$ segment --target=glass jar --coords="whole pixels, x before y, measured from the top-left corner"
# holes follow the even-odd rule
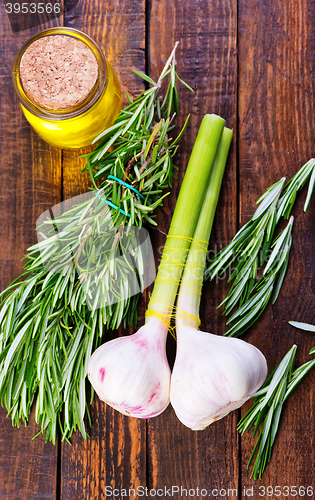
[[[32,37],[26,42],[17,55],[12,73],[13,85],[20,102],[24,115],[30,124],[40,137],[50,144],[58,148],[69,149],[76,149],[91,145],[93,140],[105,129],[111,126],[119,113],[122,105],[120,84],[112,67],[106,59],[97,44],[88,36],[82,32],[71,28],[58,27],[45,30]],[[24,90],[20,75],[20,64],[24,53],[31,44],[40,38],[55,35],[66,35],[82,42],[93,52],[98,64],[98,74],[97,79],[91,91],[82,103],[70,109],[59,111],[43,108],[31,100]]]

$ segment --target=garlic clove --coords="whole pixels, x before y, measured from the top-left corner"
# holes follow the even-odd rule
[[[166,345],[167,328],[157,318],[153,317],[133,335],[117,338],[102,345],[95,351],[90,359],[88,367],[88,375],[92,385],[100,399],[125,415],[141,418],[149,418],[159,415],[169,405],[170,381],[170,368],[166,356],[165,343]]]
[[[171,378],[170,400],[177,416],[182,423],[193,430],[202,430],[215,421],[222,418],[235,409],[239,407],[255,393],[263,383],[267,375],[267,365],[266,360],[262,353],[254,346],[236,338],[218,336],[197,330],[192,327],[184,325],[178,325],[176,329],[177,335],[177,350],[175,362]]]

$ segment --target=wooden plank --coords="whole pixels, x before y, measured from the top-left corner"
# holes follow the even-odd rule
[[[62,443],[61,480],[61,499],[94,499],[105,498],[105,488],[136,488],[141,485],[145,485],[146,477],[146,426],[144,421],[125,417],[95,398],[92,407],[92,428],[90,434],[91,438],[85,441],[78,435],[73,436],[71,448],[67,443]],[[133,95],[142,85],[140,79],[132,74],[132,69],[144,70],[145,59],[144,55],[145,41],[145,3],[128,0],[120,2],[92,0],[78,4],[66,17],[65,24],[83,31],[92,37],[99,45],[118,75],[124,95],[127,90]],[[77,158],[83,151],[75,152],[63,151],[63,194],[66,199],[86,191],[89,184],[89,176],[80,172],[85,163]],[[138,320],[143,321],[143,315]]]
[[[33,132],[22,114],[19,102],[14,93],[11,81],[11,69],[19,49],[30,36],[39,31],[39,27],[13,34],[2,4],[0,10],[1,23],[0,40],[1,79],[0,86],[1,102],[0,145],[1,157],[0,180],[1,223],[0,228],[0,287],[1,291],[21,274],[23,266],[21,260],[29,246],[36,242],[35,227],[36,220],[41,213],[60,201],[61,187],[61,152],[50,147]],[[35,423],[33,414],[27,428],[12,428],[11,419],[6,417],[6,411],[1,407],[0,412],[0,500],[19,500],[41,498],[54,499],[56,494],[57,450],[51,443],[45,444],[44,436],[31,440],[40,429]],[[40,27],[47,28],[56,23],[51,23]]]
[[[265,1],[251,2],[239,0],[239,155],[240,177],[240,223],[245,223],[253,212],[256,199],[274,182],[283,176],[290,178],[314,153],[314,96],[310,86],[310,76],[314,70],[315,40],[313,25],[315,6],[311,0],[265,2]],[[295,217],[290,264],[283,288],[276,304],[268,309],[260,320],[244,338],[255,344],[266,355],[270,372],[278,364],[283,356],[294,343],[298,345],[297,364],[310,360],[308,351],[314,344],[314,338],[290,327],[287,322],[292,319],[314,323],[314,246],[315,242],[314,221],[314,199],[307,213],[302,213],[306,192],[305,188],[297,201],[293,211]],[[260,490],[260,498],[268,498],[267,486],[314,486],[314,434],[313,430],[314,414],[313,406],[315,373],[312,372],[285,405],[271,462],[259,484],[250,479],[250,473],[245,468],[254,443],[248,434],[242,441],[242,483],[247,489],[253,487],[257,497]],[[250,490],[242,498],[251,497]]]
[[[226,118],[226,124],[236,132],[237,59],[236,54],[236,2],[231,0],[213,3],[205,1],[151,0],[149,42],[150,74],[154,79],[158,76],[177,39],[179,43],[177,54],[177,72],[196,91],[192,95],[184,86],[180,91],[180,114],[178,121],[181,126],[188,113],[192,114],[190,122],[176,160],[179,171],[178,179],[170,196],[166,199],[158,217],[159,228],[167,233],[182,179],[202,117],[207,113],[216,113]],[[231,490],[229,498],[236,498],[238,485],[238,440],[236,430],[236,414],[232,415],[199,432],[188,430],[178,420],[171,406],[162,415],[148,422],[148,446],[149,468],[148,485],[149,489],[177,486],[184,491],[174,492],[174,498],[192,498],[193,490],[197,499],[197,488],[211,490]],[[223,184],[216,218],[211,239],[210,249],[215,252],[219,243],[224,244],[232,238],[236,228],[236,158],[234,141]],[[226,292],[226,284],[222,281],[217,284],[207,282],[204,287],[201,311],[201,329],[219,334],[224,332],[221,314],[216,309]],[[153,246],[161,252],[166,237],[160,233],[151,231],[154,241]],[[169,338],[169,360],[175,357],[175,342]]]

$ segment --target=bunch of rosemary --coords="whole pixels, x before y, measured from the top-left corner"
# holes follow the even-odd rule
[[[225,334],[229,336],[241,336],[260,316],[268,304],[273,293],[273,303],[277,300],[287,269],[292,241],[293,216],[291,216],[285,229],[273,240],[273,235],[281,217],[288,218],[294,205],[297,193],[309,179],[308,191],[303,211],[307,210],[315,184],[315,159],[311,159],[301,168],[289,182],[286,186],[284,177],[269,188],[258,200],[259,206],[251,218],[237,233],[231,242],[212,259],[206,271],[206,276],[212,279],[219,273],[223,274],[231,265],[235,266],[228,280],[234,281],[225,299],[218,307],[225,306],[224,315],[231,315],[226,324],[232,324]],[[258,267],[265,265],[262,277],[258,278]],[[236,312],[232,312],[236,307]]]
[[[75,199],[76,205],[54,217],[42,217],[38,231],[41,240],[29,249],[26,258],[25,273],[0,294],[0,398],[12,419],[13,424],[18,426],[21,419],[27,424],[34,401],[36,422],[40,424],[47,440],[56,441],[58,424],[61,428],[62,438],[68,440],[77,427],[86,438],[85,415],[89,416],[86,394],[87,363],[91,354],[100,344],[105,331],[110,328],[116,328],[122,323],[129,325],[136,320],[136,310],[139,294],[146,287],[145,278],[148,268],[149,242],[144,238],[140,243],[137,228],[141,229],[144,221],[156,225],[152,213],[167,194],[162,194],[165,188],[172,185],[174,170],[173,158],[179,141],[188,123],[188,118],[178,137],[173,140],[170,134],[174,127],[172,123],[178,108],[178,95],[176,80],[180,80],[175,70],[175,47],[157,82],[136,71],[151,86],[142,92],[121,112],[113,125],[96,138],[97,145],[92,153],[86,156],[88,169],[95,187],[85,201]],[[167,76],[169,80],[164,100],[161,96],[161,86]],[[131,289],[136,275],[136,285]]]
[[[230,315],[227,324],[232,324],[225,334],[229,336],[240,336],[258,319],[265,309],[272,295],[272,303],[277,300],[287,270],[292,240],[293,216],[290,216],[298,191],[310,180],[303,211],[307,210],[315,185],[315,159],[311,159],[302,167],[286,185],[284,177],[267,189],[257,202],[259,206],[251,218],[238,232],[228,246],[218,253],[209,264],[206,274],[213,278],[219,273],[223,273],[234,264],[234,269],[228,281],[234,280],[226,298],[218,307],[225,305],[224,314]],[[247,466],[248,469],[256,454],[255,461],[251,475],[254,479],[261,478],[271,455],[277,432],[284,403],[303,378],[315,364],[315,359],[307,362],[294,370],[296,345],[294,345],[255,395],[254,403],[238,423],[238,430],[242,435],[254,425],[253,439],[259,431],[257,440]],[[281,218],[289,218],[288,224],[274,240],[274,232]],[[294,326],[315,332],[314,326],[296,322],[289,322]],[[265,266],[262,276],[258,278],[258,266]],[[315,347],[309,353],[315,354]]]
[[[261,478],[268,462],[270,461],[273,447],[278,429],[283,406],[285,402],[304,377],[311,369],[315,364],[315,359],[310,360],[294,370],[294,365],[297,346],[293,345],[277,367],[271,374],[261,388],[255,395],[254,403],[238,423],[238,430],[242,435],[252,427],[254,426],[253,439],[260,428],[257,440],[247,465],[248,469],[256,453],[255,461],[251,475],[254,479]],[[315,326],[304,323],[290,321],[289,324],[305,330],[315,332]],[[315,348],[311,348],[310,354],[315,354]]]

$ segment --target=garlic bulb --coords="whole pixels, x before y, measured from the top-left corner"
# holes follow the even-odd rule
[[[125,415],[141,418],[149,418],[159,415],[169,405],[170,379],[170,370],[166,355],[165,347],[168,328],[155,317],[150,317],[146,324],[139,329],[135,334],[129,336],[117,338],[102,345],[95,351],[89,361],[88,374],[91,384],[100,398],[108,404]]]
[[[218,336],[200,331],[190,326],[178,325],[176,329],[177,335],[177,350],[175,362],[171,378],[170,400],[177,416],[182,423],[193,430],[202,430],[215,421],[221,419],[231,411],[239,407],[256,392],[263,383],[267,374],[267,365],[265,357],[256,347],[236,338]]]

